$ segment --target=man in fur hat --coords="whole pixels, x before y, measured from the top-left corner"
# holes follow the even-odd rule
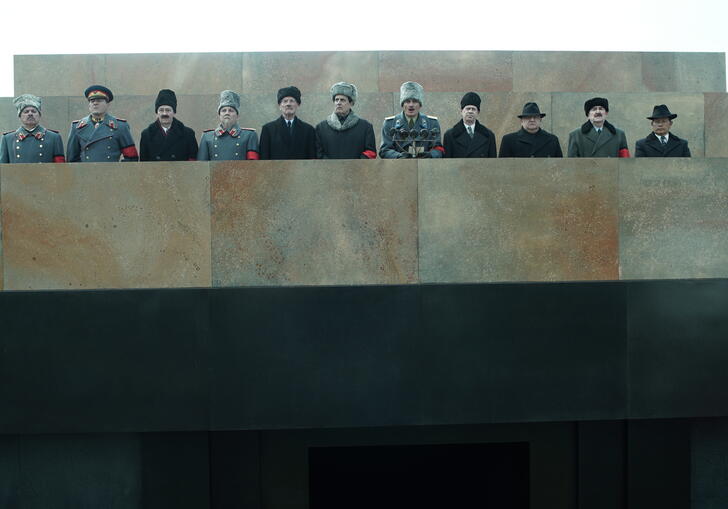
[[[518,117],[522,126],[519,131],[505,135],[501,141],[499,158],[551,157],[563,157],[558,137],[541,128],[542,118],[547,115],[541,112],[536,102],[529,102],[524,105],[522,112]]]
[[[489,129],[480,123],[477,119],[480,112],[481,100],[480,96],[474,92],[468,92],[463,97],[460,102],[462,119],[444,134],[445,157],[450,158],[496,158],[496,141],[494,133]]]
[[[584,110],[588,120],[580,128],[570,132],[568,144],[568,157],[630,157],[625,133],[607,121],[609,106],[607,99],[597,97],[585,101]]]
[[[67,157],[69,162],[118,162],[122,157],[125,162],[138,160],[138,153],[131,134],[131,130],[126,120],[115,117],[108,113],[109,103],[113,101],[113,93],[106,87],[99,85],[92,85],[85,90],[84,95],[88,101],[89,115],[79,120],[73,121],[68,138],[67,149]]]
[[[240,98],[238,94],[230,90],[221,91],[218,108],[219,126],[215,129],[205,130],[200,141],[197,159],[201,161],[248,160],[259,160],[258,138],[254,128],[241,128],[238,123],[240,104]]]
[[[677,115],[670,112],[669,108],[664,105],[654,105],[652,116],[647,117],[651,122],[652,133],[645,138],[641,139],[636,142],[635,153],[635,157],[692,157],[686,140],[682,139],[671,133],[670,130],[673,124],[673,120]]]
[[[17,130],[6,132],[0,138],[0,163],[61,163],[65,162],[62,139],[58,132],[46,128],[40,125],[42,99],[32,94],[23,94],[12,101],[16,108],[21,125]]]
[[[175,92],[168,89],[159,90],[155,103],[156,120],[142,131],[140,141],[140,161],[195,161],[197,156],[198,146],[194,131],[176,118],[177,100]]]
[[[277,95],[278,103],[281,116],[277,119],[264,125],[261,130],[260,147],[261,159],[279,160],[292,159],[316,159],[316,139],[314,127],[300,119],[295,115],[301,103],[301,92],[296,86],[290,86],[279,89]]]
[[[334,106],[334,112],[325,120],[316,125],[317,155],[319,159],[376,159],[376,151],[375,138],[372,124],[356,115],[352,110],[352,106],[357,102],[357,88],[352,84],[340,82],[333,85],[330,90]]]
[[[424,102],[424,88],[417,82],[404,82],[400,88],[400,104],[403,110],[400,114],[385,118],[382,129],[382,139],[379,152],[380,158],[442,158],[445,150],[441,142],[441,133],[438,118],[421,114],[420,110]]]

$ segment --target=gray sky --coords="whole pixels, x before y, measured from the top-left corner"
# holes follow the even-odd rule
[[[23,16],[6,10],[0,43],[0,97],[13,96],[13,54],[217,52],[336,50],[495,50],[728,52],[728,3],[717,0],[662,0],[650,2],[618,0],[594,2],[572,0],[423,2],[421,8],[405,7],[403,2],[372,0],[361,2],[272,1],[175,3],[134,0],[119,2],[93,3],[70,0],[55,2],[41,0],[23,7],[34,11]]]

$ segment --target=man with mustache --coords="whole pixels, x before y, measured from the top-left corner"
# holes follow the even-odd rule
[[[254,128],[241,128],[238,123],[240,104],[240,98],[238,94],[230,90],[225,90],[221,92],[218,108],[219,126],[215,129],[206,130],[203,134],[200,141],[197,159],[201,161],[249,160],[259,160],[259,156],[257,135]]]
[[[72,123],[67,144],[67,157],[69,162],[119,162],[120,158],[125,162],[138,161],[138,153],[132,137],[130,127],[126,120],[115,117],[108,113],[109,103],[113,101],[113,93],[106,87],[99,85],[92,85],[85,90],[84,95],[88,101],[89,115]]]
[[[446,158],[496,158],[496,141],[494,133],[477,120],[480,112],[481,100],[480,96],[474,92],[467,92],[460,101],[462,119],[445,133],[443,140]]]
[[[373,127],[369,122],[359,117],[352,111],[352,107],[356,102],[358,94],[355,85],[343,82],[338,82],[331,87],[330,92],[334,106],[334,112],[325,120],[316,125],[317,157],[323,159],[376,159],[376,145]]]
[[[23,94],[12,101],[17,110],[21,125],[17,130],[6,132],[0,138],[0,163],[61,163],[65,162],[62,139],[58,132],[46,128],[40,125],[42,99],[32,94]]]
[[[316,140],[314,127],[300,119],[295,115],[301,103],[301,92],[296,86],[290,86],[279,89],[277,95],[278,103],[281,116],[277,119],[264,125],[261,130],[260,145],[260,151],[261,159],[270,160],[305,159],[316,159]]]
[[[569,133],[568,152],[568,157],[630,157],[625,133],[607,121],[609,109],[608,99],[596,97],[585,101],[584,110],[588,120],[579,128]]]
[[[177,100],[175,92],[168,89],[159,90],[155,103],[155,112],[158,119],[142,131],[140,141],[140,161],[195,161],[197,156],[198,146],[194,131],[176,118]]]
[[[545,131],[541,126],[543,117],[547,115],[541,112],[536,102],[529,102],[524,105],[522,112],[518,117],[522,126],[519,131],[505,135],[502,139],[500,147],[499,158],[563,157],[558,137]]]
[[[420,110],[424,102],[424,88],[417,82],[404,82],[400,88],[400,105],[403,111],[397,115],[385,118],[382,129],[382,139],[379,152],[380,158],[442,158],[445,150],[441,142],[440,126],[437,117],[420,114]]]

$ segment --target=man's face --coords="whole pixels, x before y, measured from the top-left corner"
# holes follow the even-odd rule
[[[598,127],[602,126],[608,115],[607,110],[602,106],[594,106],[589,112],[588,117],[589,121],[594,125]]]
[[[348,115],[351,110],[352,105],[348,97],[341,94],[339,94],[334,97],[335,112],[337,115],[344,116]]]
[[[414,99],[406,99],[403,104],[403,110],[406,116],[412,118],[418,115],[422,105],[421,106],[420,102]]]
[[[89,100],[89,111],[93,116],[100,117],[104,115],[108,109],[108,103],[106,99],[100,98],[96,98]]]
[[[40,120],[41,114],[35,107],[31,106],[27,106],[21,111],[20,118],[21,123],[26,129],[31,130],[37,126]]]
[[[294,98],[289,96],[290,97],[284,97],[279,104],[279,109],[284,117],[289,119],[294,117],[299,106],[298,102]]]
[[[462,117],[465,124],[470,125],[474,124],[478,116],[479,112],[477,107],[470,105],[463,107],[461,113]]]
[[[673,123],[673,121],[668,118],[658,118],[651,121],[652,131],[658,136],[662,136],[668,133]]]
[[[165,127],[170,127],[174,118],[175,114],[172,106],[162,105],[157,109],[157,117],[161,125]]]
[[[529,133],[533,134],[537,132],[541,127],[542,122],[542,118],[539,114],[535,116],[525,116],[520,119],[522,128]]]
[[[228,106],[223,106],[219,111],[219,120],[221,125],[226,129],[233,126],[238,120],[239,115],[235,108]]]

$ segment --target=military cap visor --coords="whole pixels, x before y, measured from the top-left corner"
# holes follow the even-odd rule
[[[92,85],[85,90],[84,95],[87,100],[98,99],[104,99],[108,102],[113,101],[113,94],[109,88],[99,85]]]

